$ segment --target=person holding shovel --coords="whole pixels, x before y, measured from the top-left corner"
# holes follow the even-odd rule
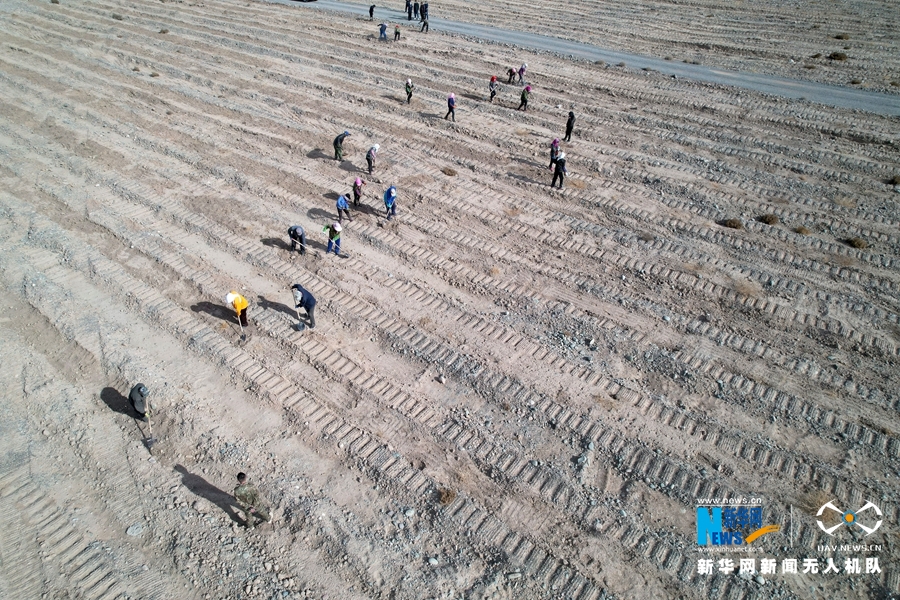
[[[293,225],[288,230],[288,235],[290,240],[292,252],[296,250],[299,244],[299,253],[303,256],[306,252],[306,238],[304,229],[299,225]]]
[[[531,86],[529,85],[522,90],[520,104],[517,110],[527,110],[527,106],[531,90]]]
[[[350,214],[349,208],[349,204],[347,198],[343,195],[339,195],[336,203],[336,207],[338,215],[338,221],[341,223],[345,214],[349,222],[353,220]]]
[[[235,291],[231,291],[226,297],[226,303],[234,309],[237,315],[240,324],[242,328],[249,325],[247,314],[247,310],[249,303],[244,297]]]
[[[257,516],[263,522],[271,522],[271,517],[267,508],[263,506],[259,492],[255,487],[249,484],[246,474],[242,472],[237,475],[238,486],[235,487],[233,494],[238,503],[242,508],[245,516],[246,526],[250,529],[254,529],[256,525]]]
[[[367,163],[368,169],[368,173],[371,177],[375,166],[375,163],[380,146],[379,144],[374,144],[367,152],[365,158]]]
[[[299,321],[300,317],[299,309],[303,308],[307,313],[310,329],[315,328],[315,324],[314,311],[316,303],[315,297],[307,290],[299,284],[295,284],[291,286],[296,308]]]
[[[334,139],[333,144],[335,156],[335,160],[339,161],[343,161],[343,143],[345,139],[351,135],[349,131],[345,131],[340,134]]]
[[[354,206],[358,208],[362,197],[362,186],[366,185],[366,182],[357,177],[354,182],[352,191],[353,195]]]
[[[142,383],[137,383],[131,390],[129,396],[129,401],[139,416],[142,421],[147,422],[148,418],[147,415],[151,413],[152,406],[147,398],[149,392],[146,386]]]
[[[148,398],[149,391],[143,383],[137,383],[131,390],[129,396],[129,401],[142,422],[146,423],[150,433],[144,438],[144,443],[148,449],[152,451],[152,447],[157,441],[152,432],[152,424],[150,420],[153,407]]]
[[[331,252],[333,247],[336,256],[340,256],[341,235],[342,227],[339,222],[335,222],[330,225],[322,229],[327,235],[328,239],[326,255]]]
[[[395,186],[391,185],[384,193],[384,202],[386,210],[386,219],[389,220],[396,215],[396,203],[397,195]]]

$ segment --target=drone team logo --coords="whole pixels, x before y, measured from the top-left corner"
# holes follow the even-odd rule
[[[818,527],[827,534],[833,536],[836,530],[845,525],[849,527],[857,526],[865,532],[866,537],[879,529],[883,522],[882,513],[878,506],[867,500],[863,507],[855,511],[843,511],[835,506],[832,500],[820,507],[816,515]],[[826,514],[826,510],[829,510],[840,515],[840,521],[835,525],[828,527],[823,523],[822,516]],[[870,525],[864,525],[860,520],[861,514],[870,509],[873,511],[875,516],[867,515],[862,515],[862,518]]]

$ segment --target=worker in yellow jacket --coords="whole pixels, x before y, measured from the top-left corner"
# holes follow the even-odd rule
[[[237,314],[240,324],[245,327],[248,326],[247,310],[249,303],[244,297],[235,291],[231,291],[226,297],[226,303],[232,307]]]

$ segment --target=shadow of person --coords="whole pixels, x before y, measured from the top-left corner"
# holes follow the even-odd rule
[[[442,114],[425,112],[423,111],[418,113],[422,118],[431,119],[441,118],[445,115]]]
[[[358,212],[360,214],[378,216],[384,212],[383,208],[380,210],[363,202],[361,202],[358,206],[351,204],[351,209],[354,215]]]
[[[316,159],[328,159],[333,160],[335,156],[325,153],[321,148],[317,148],[306,154],[307,158]]]
[[[328,211],[318,208],[310,208],[307,213],[307,217],[314,221],[326,221],[331,222],[337,220],[336,215],[336,211]],[[307,233],[307,239],[310,240],[310,231],[315,231],[317,227],[313,226]]]
[[[205,301],[193,305],[190,307],[193,312],[203,312],[215,317],[225,320],[231,320],[234,316],[234,311],[224,306]]]
[[[522,175],[512,172],[508,172],[507,176],[520,181],[533,184],[540,185],[546,185],[549,183],[535,180],[535,179]],[[552,181],[552,176],[547,181]],[[553,172],[548,171],[549,174]]]
[[[244,520],[239,517],[236,509],[241,509],[231,494],[224,491],[211,484],[201,477],[191,473],[183,466],[177,463],[174,468],[182,477],[182,484],[192,493],[197,496],[206,500],[222,509],[231,519],[234,523],[243,524]]]
[[[123,395],[117,390],[111,387],[105,387],[100,393],[101,400],[114,412],[138,419],[138,415],[134,410],[127,397]]]
[[[263,238],[260,240],[263,245],[279,249],[290,250],[290,244],[282,239],[280,238]]]
[[[327,192],[323,194],[323,197],[327,198],[327,199],[336,201],[338,198],[340,194],[335,192]]]
[[[267,300],[264,296],[260,295],[258,297],[258,305],[265,310],[272,310],[283,313],[296,318],[297,315],[295,310],[284,304]]]
[[[363,172],[363,169],[361,167],[357,167],[353,162],[348,160],[344,160],[339,166],[339,168],[345,171],[352,172]]]

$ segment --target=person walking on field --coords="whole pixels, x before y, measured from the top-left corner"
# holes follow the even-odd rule
[[[349,209],[349,205],[347,199],[344,195],[339,195],[336,204],[338,215],[339,222],[342,222],[343,216],[345,213],[348,220],[352,222],[352,218]]]
[[[362,186],[367,183],[359,178],[356,178],[353,187],[354,206],[358,207],[360,203],[362,195]]]
[[[448,97],[447,103],[448,105],[448,112],[445,116],[445,120],[449,118],[452,115],[454,123],[455,121],[455,109],[456,105],[455,94],[451,93]]]
[[[396,205],[397,195],[395,186],[391,185],[384,193],[384,202],[386,209],[386,219],[389,220],[396,215]]]
[[[257,517],[263,522],[270,522],[271,518],[268,509],[264,507],[258,490],[253,486],[249,484],[246,474],[242,472],[237,475],[238,484],[234,489],[233,495],[238,503],[242,508],[245,516],[246,526],[250,529],[255,529]]]
[[[380,148],[380,144],[374,144],[368,151],[365,158],[368,166],[368,174],[371,176],[373,172],[377,155]]]
[[[307,290],[299,284],[294,284],[291,287],[295,303],[295,308],[298,312],[299,319],[299,309],[303,307],[307,314],[309,323],[309,329],[315,328],[315,324],[314,311],[316,303],[315,297]]]
[[[490,102],[492,103],[497,92],[498,85],[496,76],[491,76],[489,85],[490,97]]]
[[[407,104],[411,103],[412,94],[415,87],[410,78],[408,78],[406,82],[405,89],[407,96]]]
[[[236,313],[241,326],[246,327],[249,325],[247,314],[249,303],[244,297],[235,291],[232,291],[226,295],[226,303],[234,309]]]
[[[521,93],[521,97],[520,104],[517,110],[523,110],[527,111],[527,105],[529,97],[531,90],[531,86],[526,86]]]
[[[346,137],[351,135],[347,130],[342,133],[335,138],[333,143],[335,155],[335,160],[340,161],[343,159],[343,143]]]
[[[296,248],[299,243],[299,251],[302,256],[306,253],[306,238],[304,229],[298,225],[293,225],[288,230],[288,234],[291,244],[291,249],[292,253]]]
[[[379,36],[379,40],[382,40],[387,41],[387,33],[386,35],[387,28],[387,24],[383,22],[379,25],[379,29],[380,33]]]
[[[555,138],[552,142],[550,146],[550,163],[549,168],[552,170],[558,159],[559,155],[559,139]]]
[[[510,67],[507,72],[508,79],[507,83],[509,84],[513,84],[516,73],[515,69],[511,67]]]
[[[401,32],[399,24],[396,24],[395,27],[394,37],[394,41],[399,41],[400,39]],[[410,19],[411,21],[411,17],[410,15]]]
[[[369,7],[369,11],[370,21],[373,20],[374,16],[374,9],[377,7],[374,4]]]
[[[527,63],[523,63],[521,67],[519,68],[518,73],[518,83],[524,83],[524,78],[527,68]]]
[[[558,178],[559,182],[559,189],[562,189],[565,176],[567,174],[565,153],[561,152],[559,155],[555,164],[555,169],[553,179],[551,185],[551,189],[555,184]]]
[[[575,119],[575,115],[573,111],[570,111],[566,125],[565,135],[563,141],[570,142],[572,133],[574,127]]]
[[[341,235],[342,227],[339,222],[333,222],[330,226],[326,226],[323,230],[327,235],[328,239],[326,255],[331,252],[333,247],[336,256],[340,256]]]

